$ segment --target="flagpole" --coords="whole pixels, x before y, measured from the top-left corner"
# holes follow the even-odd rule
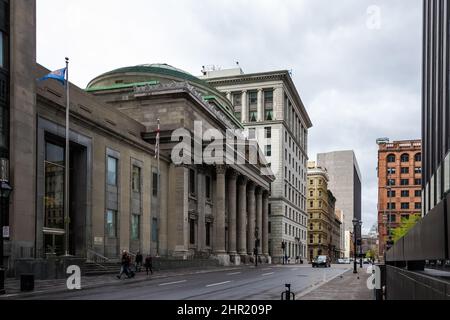
[[[159,257],[160,253],[160,228],[161,208],[161,189],[160,180],[161,182],[160,175],[160,118],[156,121],[158,122],[157,141],[157,159],[158,189],[157,188],[158,196],[158,210],[157,231],[157,257]]]
[[[65,240],[65,256],[69,256],[70,229],[69,228],[70,221],[69,210],[70,210],[69,205],[70,204],[69,197],[69,187],[70,165],[70,130],[69,126],[70,114],[70,107],[69,84],[69,58],[66,57],[66,84],[65,82],[66,88],[66,131],[65,154],[65,195],[64,199],[65,203],[64,208],[64,218]]]

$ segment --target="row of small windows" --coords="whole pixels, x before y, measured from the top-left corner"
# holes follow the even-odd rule
[[[307,220],[306,216],[292,209],[287,206],[285,206],[285,217],[294,221],[304,226],[306,226],[307,222]]]
[[[306,240],[306,231],[303,230],[295,227],[286,223],[285,226],[285,235],[294,237],[299,238],[302,240]]]
[[[409,162],[410,160],[410,155],[405,153],[401,155],[400,160],[403,163]],[[396,155],[394,154],[389,154],[387,157],[387,162],[390,163],[395,163],[396,161]],[[415,162],[421,162],[422,160],[422,155],[421,153],[417,153],[414,157]]]
[[[387,169],[387,174],[389,175],[393,175],[397,173],[397,169],[392,167]],[[410,168],[408,167],[403,167],[400,169],[400,173],[403,174],[409,174],[410,172]],[[422,169],[421,167],[417,167],[415,168],[414,169],[414,173],[417,174],[422,174]]]
[[[404,202],[400,204],[400,209],[403,210],[410,210],[411,208],[411,204],[408,202]],[[394,201],[393,203],[387,203],[387,206],[386,206],[388,210],[395,210],[397,209],[397,205]],[[422,209],[422,205],[421,202],[416,202],[418,203],[414,203],[414,209],[416,210],[420,210]]]
[[[407,186],[412,185],[410,179],[400,179],[400,185],[403,186]],[[414,181],[413,185],[417,186],[421,186],[422,184],[422,179],[414,179]],[[388,186],[395,186],[396,184],[396,180],[394,179],[388,179]]]
[[[402,190],[401,193],[401,197],[406,198],[406,197],[410,197],[410,191],[408,190]],[[392,197],[396,197],[396,191],[394,190],[388,190],[387,192],[387,196],[391,198]],[[414,197],[421,197],[422,195],[422,191],[420,190],[415,190],[414,195]]]

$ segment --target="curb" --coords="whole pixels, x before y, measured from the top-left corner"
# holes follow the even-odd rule
[[[228,271],[239,270],[243,269],[247,266],[240,267],[236,267],[224,268],[212,270],[202,270],[184,273],[180,273],[168,275],[164,275],[156,276],[151,278],[137,279],[127,279],[131,281],[122,282],[122,284],[123,285],[127,285],[139,283],[144,283],[149,282],[155,280],[168,278],[181,276],[185,276],[199,274],[203,274]],[[32,297],[41,294],[53,294],[69,292],[71,291],[66,288],[59,288],[61,289],[49,290],[41,290],[25,293],[17,293],[8,295],[0,296],[0,300],[10,300],[26,298]],[[115,286],[121,283],[121,282],[110,282],[106,283],[100,283],[89,285],[83,286],[81,290],[72,290],[75,291],[83,291],[90,290],[102,287],[106,287]]]

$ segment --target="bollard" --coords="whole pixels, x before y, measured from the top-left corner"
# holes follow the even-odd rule
[[[281,300],[284,301],[282,300],[288,301],[295,300],[295,294],[291,292],[291,284],[287,284],[285,285],[287,289],[287,290],[281,294]]]

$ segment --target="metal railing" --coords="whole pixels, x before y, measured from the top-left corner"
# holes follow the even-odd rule
[[[88,262],[97,263],[97,264],[102,263],[110,262],[110,259],[102,255],[91,249],[88,249],[87,252],[87,258]]]

